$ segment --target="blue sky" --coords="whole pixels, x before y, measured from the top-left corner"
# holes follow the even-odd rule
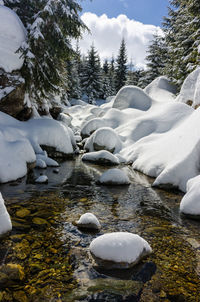
[[[83,13],[86,12],[91,12],[96,14],[99,16],[105,13],[109,18],[116,17],[121,14],[125,14],[129,19],[133,19],[141,22],[145,24],[152,24],[158,26],[160,26],[162,22],[162,17],[167,15],[167,7],[169,4],[168,0],[91,0],[93,1],[87,0],[81,1],[81,5],[83,9]]]

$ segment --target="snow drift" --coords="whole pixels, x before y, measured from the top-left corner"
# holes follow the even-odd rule
[[[11,72],[14,70],[18,70],[22,67],[23,63],[23,59],[20,52],[17,52],[22,45],[26,38],[26,32],[24,27],[21,21],[14,11],[4,6],[0,5],[0,68],[3,68],[7,72]]]
[[[52,165],[56,166],[59,164],[47,157],[46,153],[41,149],[40,145],[45,145],[56,148],[55,150],[63,153],[69,155],[73,153],[74,138],[69,128],[62,123],[49,118],[42,118],[32,119],[26,122],[21,122],[0,111],[0,182],[4,183],[5,182],[11,181],[24,176],[27,172],[27,163],[31,163],[36,161],[36,153],[37,155],[37,159],[41,159],[46,162],[47,165]]]
[[[72,126],[76,127],[76,131],[83,132],[85,136],[91,135],[86,139],[85,148],[92,153],[95,149],[94,138],[100,138],[102,144],[102,149],[110,151],[118,158],[123,158],[126,163],[133,163],[133,168],[156,178],[154,184],[155,185],[175,186],[184,191],[186,190],[186,184],[189,179],[199,174],[200,150],[200,137],[199,132],[200,110],[195,110],[189,106],[180,102],[175,102],[174,88],[165,77],[160,77],[152,82],[144,91],[134,86],[123,87],[114,99],[112,107],[103,105],[98,108],[98,113],[91,115],[91,105],[82,106],[75,106],[66,110],[73,118],[71,122]],[[116,148],[107,148],[114,140],[117,136]],[[112,131],[103,132],[106,129],[114,129],[115,136]],[[94,105],[92,109],[94,113]]]

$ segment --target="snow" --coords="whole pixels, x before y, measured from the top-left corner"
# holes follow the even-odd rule
[[[115,262],[116,263],[124,263],[125,269],[128,265],[132,266],[138,263],[140,259],[152,252],[150,245],[141,237],[139,235],[126,232],[117,232],[115,233],[110,233],[100,236],[92,241],[89,248],[92,255],[94,256],[98,264],[98,258],[102,260]]]
[[[184,191],[186,190],[186,184],[189,178],[193,177],[199,174],[199,139],[198,126],[200,119],[200,112],[182,103],[174,101],[173,89],[166,78],[161,77],[156,80],[146,89],[148,93],[157,95],[157,101],[139,88],[133,86],[123,87],[114,99],[113,105],[106,108],[103,104],[95,113],[95,106],[89,107],[75,106],[68,109],[68,113],[73,117],[71,123],[77,132],[84,130],[84,134],[90,135],[86,140],[84,148],[89,152],[89,158],[90,153],[101,149],[113,152],[120,162],[132,163],[134,169],[156,178],[153,185],[170,185],[175,186]],[[163,98],[161,92],[166,91]],[[117,106],[119,108],[112,108]]]
[[[112,153],[118,152],[121,148],[122,143],[117,133],[112,128],[106,127],[101,127],[100,129],[96,130],[86,142],[85,146],[83,147],[87,150],[92,151],[106,150]]]
[[[43,169],[47,168],[46,162],[39,158],[37,159],[36,160],[36,167],[39,168]]]
[[[21,122],[2,112],[0,112],[0,182],[2,183],[18,179],[26,175],[27,171],[27,163],[31,163],[36,161],[36,154],[37,156],[37,160],[41,160],[45,162],[47,166],[52,166],[57,167],[58,163],[47,156],[46,152],[43,151],[40,146],[43,145],[53,147],[58,151],[68,154],[73,154],[73,145],[74,143],[71,131],[68,127],[59,122],[49,118],[42,118],[32,119],[26,122]]]
[[[95,229],[97,230],[101,228],[101,226],[98,219],[97,218],[94,214],[90,213],[87,213],[83,214],[77,222],[77,224],[79,227],[91,229]]]
[[[113,108],[121,109],[130,108],[134,108],[136,109],[145,111],[149,109],[152,103],[152,99],[140,88],[135,86],[126,86],[122,88],[121,88],[117,95],[116,96],[113,102]]]
[[[12,225],[10,217],[7,211],[6,207],[4,203],[4,200],[1,193],[0,194],[0,236],[1,236],[6,233],[12,230]]]
[[[42,175],[38,177],[35,181],[37,183],[47,183],[48,181],[48,177],[46,175]]]
[[[176,101],[178,102],[187,103],[188,101],[192,101],[192,107],[196,108],[195,107],[200,104],[200,67],[198,67],[191,73],[188,76],[185,80],[181,88],[180,94],[177,96]]]
[[[118,165],[120,161],[119,160],[116,156],[109,152],[105,150],[101,150],[101,151],[87,153],[82,156],[82,160],[85,161],[95,162],[99,164],[117,165]]]
[[[130,181],[128,177],[123,170],[122,170],[115,168],[114,169],[110,169],[102,174],[100,177],[99,181],[101,184],[112,185],[126,185],[130,184]]]
[[[146,87],[145,87],[144,91],[152,98],[155,100],[164,102],[169,101],[174,101],[176,97],[175,95],[176,91],[176,89],[175,85],[171,84],[169,79],[168,78],[164,76],[161,76],[157,78]]]
[[[188,180],[187,185],[187,192],[184,196],[180,204],[180,212],[186,215],[197,216],[199,216],[200,218],[200,175],[197,176]]]
[[[0,68],[3,68],[7,72],[11,72],[15,70],[21,69],[23,62],[23,58],[21,57],[21,53],[16,52],[22,45],[26,38],[26,32],[24,27],[21,21],[14,11],[4,6],[0,5]]]

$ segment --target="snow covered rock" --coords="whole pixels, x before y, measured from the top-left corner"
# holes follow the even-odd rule
[[[146,87],[145,86],[144,92],[146,93],[152,98],[158,101],[174,101],[175,99],[176,88],[175,85],[171,84],[169,79],[168,78],[164,76],[160,76],[153,81]]]
[[[42,162],[46,165],[46,167],[48,166],[53,167],[57,167],[59,166],[58,162],[54,160],[47,156],[47,154],[36,154],[37,161],[36,162],[36,167],[38,162],[42,164],[40,165],[43,165]],[[42,166],[39,168],[43,168]],[[45,166],[44,167],[45,169]]]
[[[200,219],[200,175],[197,176],[188,180],[187,185],[187,191],[182,200],[180,204],[180,212],[184,214],[189,217],[193,218]]]
[[[99,179],[99,183],[107,185],[126,185],[130,184],[130,181],[128,177],[123,171],[119,169],[115,168],[114,169],[110,169],[102,174]]]
[[[105,150],[100,150],[102,151],[92,152],[88,153],[83,155],[82,158],[83,161],[87,161],[96,163],[102,165],[118,165],[119,163],[119,161],[117,157],[111,153]]]
[[[39,158],[37,159],[36,160],[36,166],[34,167],[43,169],[47,168],[46,162]]]
[[[84,214],[83,214],[77,222],[77,226],[81,228],[90,229],[98,230],[102,227],[101,226],[98,219],[97,218],[94,214],[90,213],[86,213]]]
[[[38,177],[35,181],[37,183],[48,183],[48,177],[46,175],[42,175]]]
[[[190,105],[192,105],[193,108],[196,108],[199,104],[200,106],[200,67],[199,67],[196,69],[191,73],[188,76],[185,80],[181,88],[180,94],[177,96],[176,101],[186,103]]]
[[[103,267],[107,269],[118,268],[126,269],[132,267],[138,263],[141,259],[150,254],[152,250],[149,244],[143,238],[138,235],[126,232],[118,232],[114,233],[110,233],[100,236],[92,241],[89,248],[92,255],[98,265]]]
[[[117,152],[121,149],[122,145],[121,141],[117,133],[112,128],[106,127],[102,127],[94,132],[86,142],[85,146],[84,147],[85,149],[91,151],[89,152],[95,151],[106,150],[112,153]]]
[[[81,130],[81,135],[83,139],[90,136],[93,132],[100,128],[107,126],[105,121],[101,118],[95,118],[91,120],[86,123]]]
[[[134,86],[126,86],[122,88],[121,88],[119,92],[117,94],[114,100],[113,107],[114,108],[121,109],[132,108],[144,111],[146,111],[151,107],[152,101],[151,97],[146,94],[141,88]]]
[[[5,206],[3,198],[0,192],[0,236],[1,236],[6,233],[12,230],[12,225],[10,217]]]
[[[0,68],[3,68],[6,72],[10,72],[21,69],[24,59],[21,57],[21,53],[18,53],[17,51],[25,40],[26,38],[26,32],[24,27],[21,21],[14,11],[4,6],[0,5]]]

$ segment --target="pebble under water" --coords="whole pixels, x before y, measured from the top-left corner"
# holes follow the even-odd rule
[[[131,182],[130,186],[109,187],[96,184],[100,174],[109,168],[83,163],[78,156],[75,161],[71,160],[61,163],[58,174],[53,172],[53,168],[42,170],[36,169],[25,178],[8,184],[0,185],[0,190],[4,198],[13,223],[13,229],[10,235],[0,240],[0,301],[34,302],[57,301],[114,301],[176,301],[200,301],[200,222],[187,219],[179,215],[179,205],[183,194],[179,192],[169,192],[151,187],[152,180],[128,167],[124,168],[129,175]],[[136,233],[148,241],[153,250],[152,254],[132,269],[124,270],[104,270],[96,267],[88,251],[89,244],[93,239],[102,234],[116,231],[126,231]],[[99,233],[84,232],[78,229],[74,223],[84,212],[91,212],[97,216],[100,221],[102,228]],[[34,184],[33,180],[42,173],[47,175],[49,179],[49,184]]]

